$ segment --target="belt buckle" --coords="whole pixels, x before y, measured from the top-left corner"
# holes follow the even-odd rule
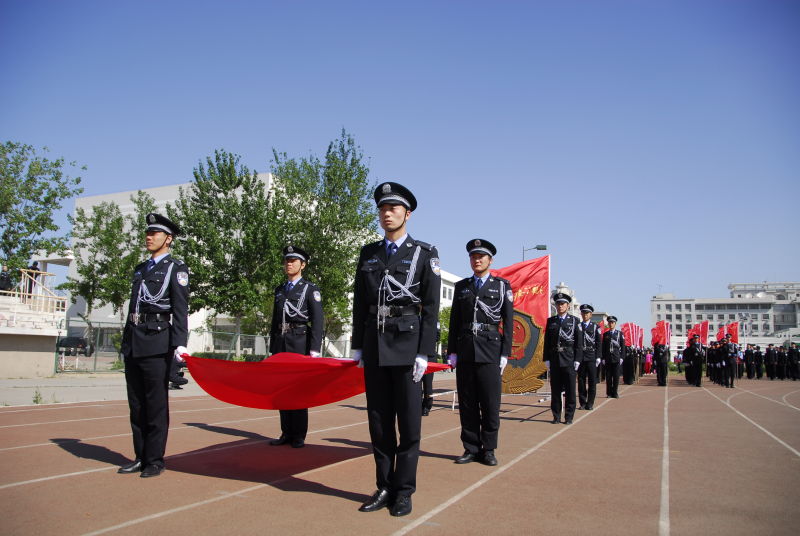
[[[138,313],[132,313],[131,316],[131,321],[135,324],[133,325],[137,325],[141,322],[139,322],[140,318],[141,315]]]
[[[391,316],[391,306],[385,305],[381,305],[377,307],[377,312],[378,316],[386,317]]]
[[[288,333],[291,328],[291,324],[287,323],[281,323],[281,333],[284,334]]]
[[[477,336],[478,331],[480,331],[482,323],[474,322],[472,324],[471,330],[475,336],[476,334]]]

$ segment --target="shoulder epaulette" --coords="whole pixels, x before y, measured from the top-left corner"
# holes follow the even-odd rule
[[[434,246],[428,243],[417,240],[415,240],[416,245],[418,245],[424,249],[428,251],[431,251],[434,247]]]

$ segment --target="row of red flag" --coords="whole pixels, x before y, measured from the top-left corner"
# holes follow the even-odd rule
[[[669,345],[671,338],[671,324],[667,321],[659,321],[651,331],[651,343],[654,347],[657,344]],[[695,335],[699,336],[700,340],[703,345],[708,345],[709,331],[709,321],[703,321],[703,322],[695,324],[687,331],[687,347]],[[716,334],[717,340],[722,340],[729,334],[733,343],[739,344],[739,322],[733,322],[726,325],[721,326]]]

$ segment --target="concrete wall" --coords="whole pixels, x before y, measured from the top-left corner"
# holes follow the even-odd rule
[[[29,378],[53,376],[55,355],[54,350],[57,336],[23,335],[0,333],[0,378]]]

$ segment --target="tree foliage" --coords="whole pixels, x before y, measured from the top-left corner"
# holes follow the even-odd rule
[[[79,185],[81,177],[72,177],[64,172],[67,167],[77,167],[74,162],[67,164],[63,158],[52,160],[37,154],[32,146],[10,141],[0,144],[0,255],[10,267],[23,268],[32,256],[42,250],[50,253],[66,249],[67,234],[59,235],[59,228],[53,220],[54,212],[61,209],[63,201],[79,194],[84,190]]]
[[[68,282],[60,286],[70,292],[74,304],[80,296],[86,303],[86,311],[78,314],[91,326],[91,313],[94,309],[110,304],[123,321],[124,315],[124,306],[130,295],[130,281],[134,269],[146,256],[144,245],[145,215],[155,209],[155,200],[147,193],[139,191],[131,199],[135,208],[134,215],[124,216],[116,203],[104,202],[94,206],[88,211],[81,207],[77,208],[74,216],[68,216],[72,230],[77,278],[68,277]]]
[[[175,251],[189,266],[192,276],[189,308],[192,312],[209,307],[216,313],[233,317],[239,327],[243,318],[264,308],[264,295],[269,292],[269,285],[273,278],[270,253],[278,244],[271,234],[268,195],[264,182],[258,178],[257,173],[240,164],[240,156],[218,149],[212,157],[207,157],[205,166],[201,162],[194,170],[194,182],[188,190],[180,189],[179,198],[175,207],[168,207],[168,214],[186,230],[186,235]]]
[[[287,244],[294,244],[306,250],[311,258],[303,275],[319,286],[322,292],[327,334],[337,337],[350,319],[350,295],[360,247],[375,236],[377,227],[371,187],[368,181],[369,171],[360,148],[356,146],[354,139],[343,130],[340,137],[330,143],[323,160],[315,156],[295,159],[274,151],[272,170],[275,182],[271,213],[276,231],[277,246],[271,250],[271,268],[274,273],[281,274],[280,248]],[[275,283],[280,283],[284,277],[280,275]]]

